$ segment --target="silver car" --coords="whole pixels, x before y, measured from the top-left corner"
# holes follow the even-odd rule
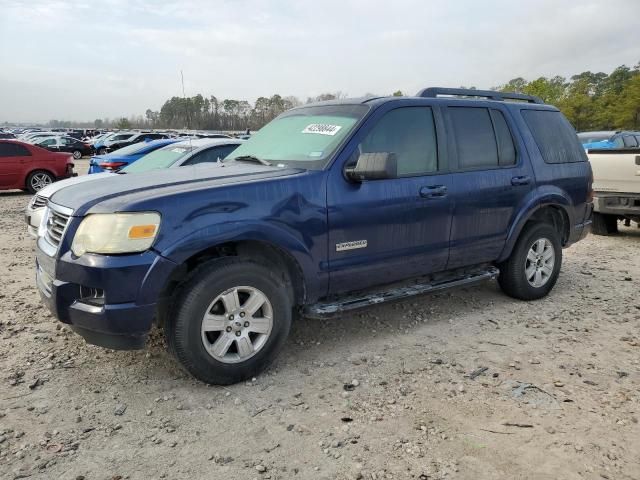
[[[36,239],[46,205],[53,194],[71,185],[99,180],[120,174],[135,174],[157,169],[171,168],[215,162],[223,159],[245,141],[238,139],[187,139],[183,141],[167,145],[146,155],[135,162],[115,173],[107,172],[81,176],[59,181],[44,188],[32,197],[25,210],[25,220],[27,224],[27,232]]]

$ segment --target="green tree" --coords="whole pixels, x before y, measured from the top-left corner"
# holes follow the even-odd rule
[[[117,122],[116,127],[119,129],[127,129],[131,128],[131,126],[130,121],[125,117],[121,117]]]

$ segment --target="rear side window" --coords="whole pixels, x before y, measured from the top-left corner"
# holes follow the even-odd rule
[[[199,153],[192,158],[185,162],[183,165],[193,165],[203,163],[213,163],[223,159],[227,157],[230,153],[236,149],[238,145],[225,145],[223,146],[215,147]]]
[[[0,158],[5,157],[30,156],[30,152],[27,148],[21,145],[10,143],[0,143]]]
[[[500,166],[504,166],[515,165],[516,161],[516,151],[512,136],[503,114],[498,110],[492,109],[491,112],[498,150],[498,161]]]
[[[451,118],[459,165],[459,169],[472,169],[486,167],[493,168],[499,166],[497,145],[492,122],[489,110],[485,108],[461,107],[450,107],[448,110]]]
[[[537,110],[522,110],[522,116],[527,124],[545,162],[549,164],[569,163],[586,161],[586,155],[582,147],[572,126],[560,112]]]
[[[638,147],[638,144],[634,136],[628,135],[627,135],[623,137],[624,146],[628,148]]]

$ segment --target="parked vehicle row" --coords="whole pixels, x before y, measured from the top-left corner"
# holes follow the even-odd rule
[[[61,189],[91,181],[99,181],[111,177],[116,172],[121,175],[128,174],[141,174],[161,169],[200,165],[217,162],[224,159],[240,145],[244,142],[236,139],[198,139],[182,141],[172,139],[168,140],[158,140],[139,146],[135,144],[113,153],[102,156],[102,162],[90,167],[89,175],[82,176],[53,184],[37,192],[26,207],[25,216],[28,234],[37,239],[37,233],[41,223],[43,214],[50,197]],[[149,149],[145,155],[139,155],[140,151],[134,151],[135,147]],[[122,151],[132,149],[127,153]]]
[[[505,294],[529,301],[547,296],[559,277],[563,249],[584,237],[590,229],[592,208],[592,169],[571,125],[557,109],[532,96],[463,89],[426,89],[413,96],[334,101],[294,108],[276,118],[221,162],[139,171],[153,155],[153,166],[172,166],[189,149],[193,165],[202,152],[189,141],[164,146],[123,169],[121,174],[98,174],[57,189],[48,196],[38,231],[36,251],[36,283],[43,301],[54,315],[90,343],[116,349],[143,348],[153,322],[162,327],[170,350],[191,374],[207,383],[228,384],[250,378],[265,368],[281,350],[296,315],[324,317],[375,304],[496,277]]]

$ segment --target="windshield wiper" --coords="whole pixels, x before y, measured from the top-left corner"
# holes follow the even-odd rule
[[[264,160],[252,155],[241,155],[243,156],[236,157],[232,160],[243,162],[241,161],[247,162],[256,163],[267,166],[271,166],[271,163],[265,160]]]

